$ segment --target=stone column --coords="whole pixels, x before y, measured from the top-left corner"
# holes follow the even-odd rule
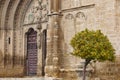
[[[59,22],[60,18],[59,20],[60,16],[60,11],[59,13],[60,7],[60,5],[59,7],[60,3],[61,0],[52,0],[54,1],[53,14],[54,24],[53,22],[54,32],[53,39],[54,41],[53,45],[54,43],[53,48],[54,48],[53,61],[53,75],[54,77],[58,77],[59,75],[59,63],[58,65],[59,56],[58,47],[59,49],[58,42],[59,34],[58,34],[60,27]]]
[[[53,0],[53,12],[58,12],[59,10],[59,0]]]
[[[59,22],[59,17],[60,13],[59,12],[59,7],[58,3],[59,5],[59,0],[51,0],[50,4],[51,2],[50,14],[48,15],[49,17],[49,26],[47,32],[48,36],[47,34],[47,57],[46,61],[47,59],[46,66],[46,76],[54,77],[58,77],[59,70],[58,63],[58,39],[59,35],[58,37]]]

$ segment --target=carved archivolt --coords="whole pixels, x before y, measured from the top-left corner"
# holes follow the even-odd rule
[[[23,59],[24,58],[17,55],[25,56],[24,55],[23,53],[22,55],[23,51],[23,37],[22,33],[23,35],[23,30],[21,26],[23,25],[23,18],[25,14],[24,14],[27,8],[32,0],[19,0],[19,4],[17,6],[16,4],[17,10],[15,12],[14,16],[14,20],[13,33],[13,37],[12,35],[13,39],[13,44],[12,42],[13,48],[12,47],[13,51],[13,64],[15,65],[20,64],[18,65],[23,65],[24,64]]]
[[[48,4],[49,6],[48,0],[36,0],[38,1],[34,0],[31,4],[29,9],[28,9],[25,17],[24,24],[35,23],[41,21],[45,21],[49,18],[47,17],[48,11],[48,6],[49,8]]]
[[[1,26],[2,20],[2,15],[3,9],[5,2],[5,0],[1,0],[0,3],[0,30],[1,29],[4,29],[3,28],[2,24]],[[1,30],[0,31],[0,38],[1,38],[3,33],[2,32]]]

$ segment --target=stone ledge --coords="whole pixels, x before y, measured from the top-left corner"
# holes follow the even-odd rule
[[[84,70],[82,69],[60,69],[61,72],[73,72],[77,71],[82,72]],[[86,70],[86,71],[91,72],[93,70],[89,68],[87,69]]]

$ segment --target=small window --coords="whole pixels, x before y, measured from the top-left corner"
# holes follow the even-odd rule
[[[10,44],[10,36],[8,39],[8,43]]]

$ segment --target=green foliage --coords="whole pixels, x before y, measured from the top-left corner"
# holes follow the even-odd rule
[[[81,59],[92,60],[103,61],[107,60],[112,61],[115,59],[115,55],[113,54],[115,54],[115,50],[108,39],[107,36],[106,37],[103,33],[102,34],[100,30],[95,31],[91,31],[87,29],[78,33],[72,38],[71,43],[70,43],[74,50],[72,54],[76,56],[83,58]]]

